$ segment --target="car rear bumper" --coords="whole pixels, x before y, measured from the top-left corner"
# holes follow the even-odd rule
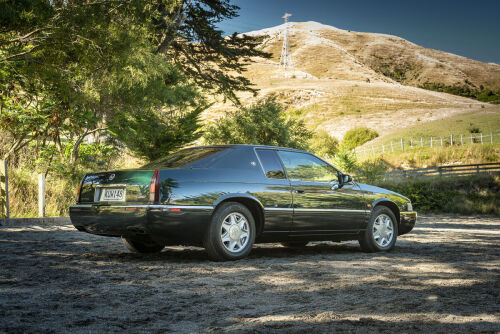
[[[400,220],[399,231],[399,235],[402,235],[410,232],[414,227],[416,223],[417,219],[417,212],[413,211],[409,211],[405,212],[400,212]]]
[[[78,204],[70,207],[70,218],[73,225],[80,231],[99,235],[120,237],[149,236],[162,241],[176,240],[190,241],[200,239],[204,232],[207,225],[210,221],[213,207],[209,206],[152,205],[112,205]]]

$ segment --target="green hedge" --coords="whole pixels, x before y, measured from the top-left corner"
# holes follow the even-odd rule
[[[377,185],[390,190],[403,194],[411,199],[414,209],[421,213],[449,213],[472,214],[487,214],[500,215],[500,175],[486,175],[459,177],[447,177],[416,180],[410,180],[406,179],[398,182],[378,182]]]

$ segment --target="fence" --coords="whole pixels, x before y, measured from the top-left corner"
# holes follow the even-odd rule
[[[435,137],[423,138],[425,137],[406,139],[402,138],[396,141],[392,141],[378,146],[370,146],[360,147],[355,149],[356,154],[361,158],[380,155],[382,154],[407,151],[411,149],[415,149],[429,147],[429,148],[447,146],[461,146],[471,144],[495,144],[500,143],[500,130],[486,134],[471,134],[463,135],[463,134]]]
[[[9,197],[8,178],[8,174],[7,161],[0,160],[0,219],[4,218],[8,219],[10,218]],[[45,183],[46,183],[44,174],[38,174],[38,217],[45,217]]]
[[[486,173],[500,173],[500,162],[495,163],[474,164],[466,165],[455,165],[434,167],[408,170],[394,171],[385,173],[384,180],[388,180],[408,178],[421,178],[430,177],[453,176],[462,176]]]

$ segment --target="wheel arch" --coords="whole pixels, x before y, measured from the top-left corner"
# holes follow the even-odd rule
[[[246,193],[229,193],[231,194],[226,194],[218,198],[214,204],[214,208],[213,213],[215,213],[220,206],[225,203],[230,202],[237,202],[245,206],[249,209],[252,214],[255,221],[256,232],[256,236],[260,235],[264,228],[265,219],[264,212],[264,208],[262,204],[258,199],[251,195]]]
[[[396,203],[395,204],[392,200],[385,198],[380,198],[378,199],[372,203],[372,209],[375,209],[375,207],[380,206],[384,206],[390,209],[394,214],[396,218],[398,226],[398,233],[399,235],[400,227],[400,210]]]

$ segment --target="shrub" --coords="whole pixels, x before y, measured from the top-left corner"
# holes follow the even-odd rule
[[[205,129],[204,138],[208,144],[254,144],[280,146],[302,149],[308,149],[308,139],[312,136],[311,132],[307,129],[302,121],[294,119],[286,115],[282,105],[277,102],[275,97],[273,96],[259,101],[255,104],[247,108],[243,108],[220,119]]]
[[[331,136],[325,130],[320,130],[313,134],[313,136],[309,142],[309,145],[312,152],[319,156],[326,158],[334,157],[338,150],[339,143],[337,139]]]
[[[379,136],[376,131],[365,127],[358,127],[360,128],[355,128],[348,131],[345,134],[341,145],[347,149],[353,149],[364,144],[365,143]]]
[[[377,158],[372,160],[366,160],[359,164],[356,169],[356,175],[364,181],[369,182],[381,181],[384,177],[387,170],[387,164],[381,158]]]
[[[347,173],[351,173],[355,172],[357,165],[357,159],[355,154],[356,153],[351,150],[349,150],[341,146],[334,158],[333,161],[334,166],[340,170]]]

